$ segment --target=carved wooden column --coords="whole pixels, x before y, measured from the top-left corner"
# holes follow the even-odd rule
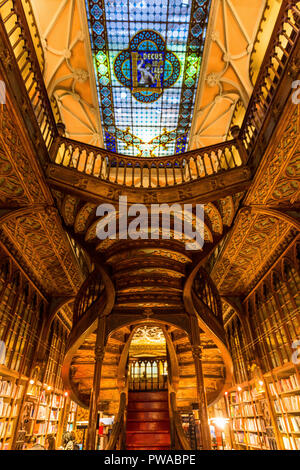
[[[203,446],[203,450],[211,450],[211,441],[210,430],[208,420],[208,415],[207,404],[202,365],[202,350],[200,342],[200,332],[198,322],[196,317],[191,317],[191,339],[192,353],[194,361],[196,374],[197,384],[197,391],[199,407],[199,414],[201,425],[202,442]]]
[[[102,367],[105,350],[106,331],[106,317],[99,317],[98,322],[97,333],[95,349],[95,365],[94,370],[93,385],[90,398],[89,416],[89,420],[87,436],[87,450],[95,450],[96,442],[97,426],[98,408],[99,400],[100,384]]]

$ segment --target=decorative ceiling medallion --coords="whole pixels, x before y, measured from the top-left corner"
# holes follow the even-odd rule
[[[180,63],[175,54],[167,50],[165,42],[161,35],[152,30],[143,30],[134,35],[130,42],[129,48],[119,53],[114,64],[114,73],[121,84],[130,89],[133,95],[138,101],[146,103],[151,103],[157,100],[163,94],[163,89],[172,87],[178,79],[180,74]]]
[[[146,325],[137,328],[132,339],[132,345],[140,345],[152,343],[159,344],[165,344],[166,342],[164,334],[161,328],[157,326],[146,326]]]

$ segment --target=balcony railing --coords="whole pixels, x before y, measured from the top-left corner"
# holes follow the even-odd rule
[[[300,9],[299,11],[300,2],[293,0],[283,0],[281,8],[267,49],[260,70],[246,113],[240,133],[240,137],[249,157],[250,156],[261,130],[264,122],[269,113],[272,106],[274,97],[287,68],[288,62],[295,48],[299,38]]]
[[[84,174],[93,176],[104,181],[124,186],[139,188],[158,188],[183,184],[217,174],[240,167],[243,163],[243,156],[238,141],[233,140],[205,148],[170,157],[150,158],[138,158],[120,155],[89,145],[80,143],[63,137],[57,138],[52,150],[52,160],[60,166],[76,170]]]
[[[131,359],[129,363],[129,390],[134,391],[148,391],[167,390],[167,358],[158,358],[150,357],[146,358]]]
[[[21,0],[0,0],[1,29],[5,32],[10,45],[9,53],[13,53],[44,140],[47,149],[51,151],[51,160],[61,166],[75,169],[84,174],[93,176],[105,181],[124,186],[139,188],[161,188],[195,181],[240,167],[246,164],[252,153],[267,117],[270,113],[276,95],[294,52],[299,38],[299,3],[294,0],[285,0],[282,4],[247,110],[239,136],[233,140],[171,157],[137,158],[116,154],[59,136],[33,42]]]
[[[43,139],[48,150],[49,150],[53,141],[54,137],[57,133],[56,125],[42,75],[29,28],[21,0],[0,0],[0,16],[4,27],[23,81],[40,129]]]

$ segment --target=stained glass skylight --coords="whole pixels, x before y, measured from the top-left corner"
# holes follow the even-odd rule
[[[145,157],[173,155],[186,151],[200,68],[210,3],[210,0],[86,0],[90,34],[94,60],[105,145],[108,150],[128,155]]]

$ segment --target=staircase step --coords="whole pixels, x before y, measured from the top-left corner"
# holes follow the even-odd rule
[[[170,428],[170,425],[169,420],[151,421],[137,421],[131,420],[127,422],[127,432],[148,431],[157,432],[155,431],[162,432],[169,432]]]
[[[128,412],[131,411],[161,411],[168,410],[168,402],[162,401],[151,401],[147,402],[143,401],[142,402],[136,401],[132,401],[134,402],[128,402]]]
[[[170,434],[168,433],[158,433],[160,432],[152,433],[141,432],[139,433],[127,433],[126,440],[126,446],[129,445],[134,445],[134,446],[138,445],[157,446],[157,445],[162,446],[166,446],[170,445]]]
[[[127,413],[127,421],[161,421],[168,420],[169,418],[169,411],[167,410],[160,411],[154,410],[156,411],[131,411]]]
[[[130,445],[126,445],[126,450],[170,450],[170,446],[154,446],[156,447],[150,446],[144,446]]]
[[[171,441],[170,436],[170,424],[168,398],[168,391],[162,391],[153,392],[145,391],[139,391],[137,392],[129,392],[128,397],[127,417],[126,446],[126,450],[170,450]]]
[[[156,391],[152,392],[148,391],[130,391],[128,394],[128,402],[135,401],[147,401],[145,402],[154,401],[168,401],[168,392],[166,391]]]

